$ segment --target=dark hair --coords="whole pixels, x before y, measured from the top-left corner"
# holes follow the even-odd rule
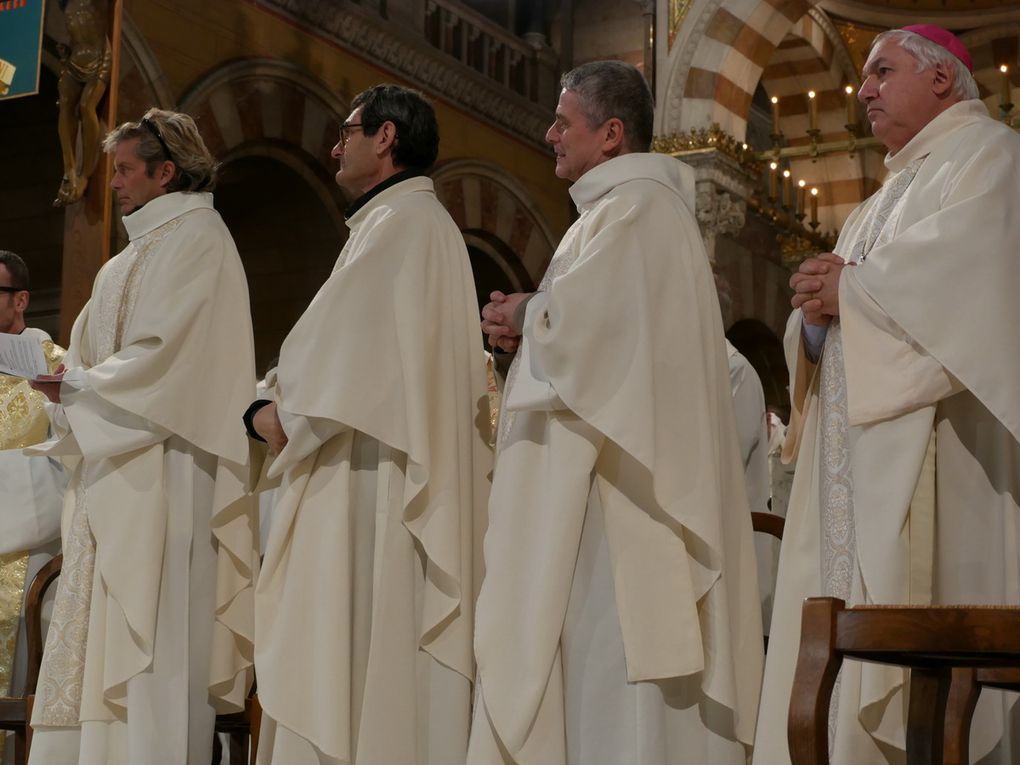
[[[362,107],[360,119],[365,135],[373,136],[386,121],[392,122],[396,129],[396,138],[393,153],[394,164],[402,168],[424,170],[431,168],[437,158],[439,140],[438,127],[433,107],[418,91],[394,85],[379,85],[359,93],[352,102],[352,110]]]
[[[169,160],[175,165],[175,174],[167,186],[167,192],[184,191],[212,191],[215,187],[218,165],[205,145],[193,119],[187,114],[154,108],[150,108],[138,122],[125,122],[110,132],[104,140],[103,147],[106,152],[113,152],[120,142],[138,138],[137,156],[146,163],[147,174],[151,177],[159,163]]]
[[[22,258],[13,252],[4,250],[0,250],[0,265],[4,266],[10,274],[12,282],[10,286],[18,288],[26,291],[30,290],[30,285],[29,272],[27,266]]]
[[[619,61],[596,61],[581,65],[563,75],[560,83],[562,88],[575,94],[590,128],[595,129],[613,117],[620,119],[623,124],[628,150],[636,152],[644,152],[649,150],[653,136],[654,108],[654,99],[644,76],[632,65]]]

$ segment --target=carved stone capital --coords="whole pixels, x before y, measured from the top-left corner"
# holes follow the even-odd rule
[[[730,193],[718,190],[713,183],[707,181],[696,185],[696,216],[704,234],[720,234],[737,235],[742,229],[746,221],[747,204],[745,200],[733,197]]]

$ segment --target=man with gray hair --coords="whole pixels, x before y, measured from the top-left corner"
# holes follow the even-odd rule
[[[943,28],[919,25],[879,34],[868,57],[859,94],[876,137],[888,147],[886,184],[851,214],[832,253],[805,260],[790,282],[795,292],[786,341],[794,409],[783,452],[797,462],[783,543],[755,759],[764,765],[789,763],[786,724],[804,597],[836,596],[851,604],[1020,604],[1020,334],[1010,328],[1020,326],[1020,260],[1016,257],[1020,220],[1014,211],[1020,195],[1020,136],[989,116],[972,77],[970,55],[960,40]],[[845,661],[836,689],[830,721],[832,762],[859,765],[904,761],[907,672],[893,667]],[[972,731],[971,762],[1017,762],[1007,737],[1013,703],[994,691],[982,691]]]
[[[639,70],[620,62],[588,63],[564,75],[554,123],[545,136],[555,151],[557,176],[574,182],[569,191],[581,214],[555,253],[538,291],[530,295],[493,293],[481,323],[493,346],[517,354],[507,374],[484,551],[486,572],[477,607],[475,646],[479,677],[468,764],[540,763],[552,765],[744,763],[753,736],[762,663],[761,625],[750,518],[736,433],[722,323],[713,278],[694,214],[693,170],[669,156],[648,153],[652,135],[653,98]]]
[[[36,451],[60,457],[72,472],[63,517],[63,562],[33,710],[32,765],[196,765],[210,761],[215,712],[240,710],[250,683],[253,577],[258,565],[253,500],[246,495],[248,443],[230,424],[245,410],[255,389],[254,353],[246,279],[234,242],[211,202],[216,166],[189,115],[151,108],[139,122],[126,122],[108,134],[103,147],[114,156],[113,183],[130,243],[98,272],[90,301],[74,323],[64,370],[50,381],[33,384],[57,405],[51,417],[56,438]]]

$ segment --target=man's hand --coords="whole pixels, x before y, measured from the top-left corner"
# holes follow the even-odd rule
[[[790,304],[795,308],[802,308],[805,324],[827,325],[833,316],[839,316],[838,293],[839,281],[843,268],[848,265],[841,257],[832,253],[824,253],[815,258],[809,258],[802,262],[797,273],[790,278],[790,286],[795,292]]]
[[[279,454],[287,444],[288,439],[278,415],[276,403],[271,403],[258,410],[252,418],[252,426],[259,435],[266,440],[269,449],[272,454]]]
[[[499,291],[495,291],[490,294],[490,302],[483,307],[481,327],[483,332],[488,336],[490,346],[508,352],[515,352],[519,346],[522,328],[516,325],[514,320],[517,309],[533,293],[515,293],[508,295]]]
[[[57,404],[61,404],[60,391],[63,375],[66,370],[64,365],[60,364],[54,371],[54,374],[40,376],[35,380],[28,381],[30,386],[41,393],[51,402]]]

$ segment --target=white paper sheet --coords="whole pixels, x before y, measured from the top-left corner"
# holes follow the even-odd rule
[[[0,333],[0,373],[32,380],[49,373],[45,356],[38,338],[34,336],[30,337],[6,333]]]

